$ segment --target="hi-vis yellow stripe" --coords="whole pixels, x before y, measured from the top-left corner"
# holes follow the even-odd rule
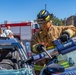
[[[64,65],[68,64],[68,62],[64,62],[60,65]]]
[[[46,48],[47,50],[50,49],[55,48],[55,46],[50,46]]]
[[[49,20],[50,16],[48,15],[45,19],[46,21]]]
[[[66,65],[62,67],[67,68],[70,67],[68,66],[70,65]]]
[[[41,12],[43,13],[41,14],[44,14],[45,10]]]
[[[63,32],[68,32],[71,38],[73,35],[74,35],[72,30],[68,29]]]
[[[37,52],[36,47],[36,45],[33,45],[33,51],[36,52]]]
[[[69,63],[68,62],[64,62],[60,64],[65,68],[69,67]]]
[[[41,69],[44,67],[39,65],[38,65],[34,65],[34,70],[41,71]]]

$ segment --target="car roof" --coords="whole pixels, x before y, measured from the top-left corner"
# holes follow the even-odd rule
[[[0,45],[4,44],[9,45],[11,45],[13,43],[17,43],[18,41],[14,38],[2,37],[0,37]]]

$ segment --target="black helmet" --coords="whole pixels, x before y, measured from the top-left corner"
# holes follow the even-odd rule
[[[51,14],[46,10],[44,9],[40,11],[37,16],[37,20],[40,19],[44,20],[45,21],[50,21],[51,17]]]

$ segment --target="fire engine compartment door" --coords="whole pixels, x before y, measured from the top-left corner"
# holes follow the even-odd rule
[[[24,40],[31,40],[32,33],[31,30],[31,26],[22,26],[21,29],[21,39]]]

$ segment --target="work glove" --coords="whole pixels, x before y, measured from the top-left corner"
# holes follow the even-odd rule
[[[37,51],[41,53],[42,51],[43,53],[43,48],[41,48],[45,46],[41,44],[38,44],[36,48]]]
[[[65,33],[61,35],[59,39],[62,41],[60,42],[64,42],[69,40],[69,35],[66,33]]]

